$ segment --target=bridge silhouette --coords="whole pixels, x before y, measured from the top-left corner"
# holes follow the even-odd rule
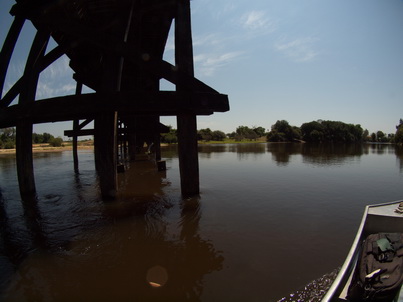
[[[190,6],[190,0],[84,0],[68,1],[38,0],[18,0],[9,12],[14,18],[0,53],[0,128],[16,127],[16,155],[19,186],[22,198],[31,197],[36,194],[33,163],[32,144],[33,124],[66,121],[72,121],[73,129],[64,133],[73,138],[74,162],[77,170],[77,137],[83,135],[94,135],[95,166],[98,173],[101,192],[104,198],[114,199],[118,190],[117,180],[118,144],[126,146],[131,159],[135,159],[137,147],[147,143],[156,147],[155,159],[160,161],[160,134],[169,129],[160,123],[160,116],[177,116],[178,148],[182,196],[190,196],[199,194],[199,175],[197,141],[197,115],[208,115],[229,110],[228,95],[221,94],[194,77]],[[76,94],[44,99],[35,99],[40,74],[63,55],[68,57],[76,85]],[[2,93],[10,61],[25,21],[31,21],[36,31],[22,77],[3,95]],[[162,60],[171,27],[174,31],[175,65]],[[160,91],[160,79],[164,79],[175,85],[175,91]],[[48,51],[48,44],[51,37],[58,45]],[[83,84],[92,89],[94,93],[82,93]],[[83,129],[93,121],[94,129]]]

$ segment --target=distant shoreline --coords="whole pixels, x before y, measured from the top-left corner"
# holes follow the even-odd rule
[[[37,152],[57,152],[68,151],[72,151],[72,145],[68,145],[66,146],[57,147],[43,146],[33,146],[32,150],[34,153]],[[0,149],[0,154],[12,154],[16,153],[16,149]],[[89,146],[78,146],[78,150],[93,150],[94,147],[91,145]]]
[[[34,144],[32,149],[34,153],[37,152],[53,152],[72,151],[72,144],[69,142],[63,146],[59,147],[53,147],[46,144]],[[223,141],[210,141],[206,142],[204,141],[198,141],[199,146],[200,145],[225,144],[232,144],[253,143],[263,143],[267,141],[259,140],[254,140],[256,141],[246,140],[241,141],[229,140],[228,139]],[[93,143],[87,144],[81,144],[79,143],[77,148],[80,150],[93,150],[94,148]],[[0,154],[15,154],[17,149],[0,149]],[[165,147],[171,145],[166,143],[161,143],[161,147]],[[176,144],[170,144],[173,145],[178,145]]]

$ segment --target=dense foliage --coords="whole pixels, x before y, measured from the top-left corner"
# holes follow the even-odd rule
[[[212,140],[215,141],[222,141],[226,138],[226,134],[223,132],[218,130],[214,131],[213,131],[209,128],[205,128],[207,129],[203,129],[199,130],[197,134],[198,140],[206,141],[207,142]]]
[[[15,146],[15,135],[16,133],[15,128],[3,128],[5,129],[0,129],[0,148],[3,149],[13,149]]]
[[[375,142],[403,143],[403,120],[401,119],[397,129],[396,133],[385,134],[384,132],[380,131],[375,132],[370,135],[367,129],[364,130],[360,125],[349,124],[338,121],[326,121],[322,120],[314,121],[302,124],[300,128],[290,125],[286,120],[279,120],[272,126],[270,131],[267,136],[267,140],[271,142],[289,142],[302,140],[308,142],[368,142],[366,141]]]
[[[282,120],[278,120],[273,126],[272,124],[271,130],[268,134],[267,136],[267,140],[271,142],[288,142],[297,141],[301,139],[301,131],[298,127],[289,125],[288,121]]]
[[[320,120],[308,122],[303,124],[299,127],[290,125],[287,120],[279,120],[271,126],[270,132],[266,133],[265,128],[255,126],[251,128],[247,126],[238,126],[234,132],[227,134],[219,130],[212,130],[208,128],[198,130],[197,139],[204,142],[217,141],[223,141],[228,138],[237,141],[251,140],[252,141],[266,136],[268,142],[296,142],[300,141],[313,142],[377,142],[386,143],[384,142],[403,144],[403,119],[400,119],[399,123],[396,127],[396,133],[391,133],[387,134],[381,131],[374,132],[369,134],[368,130],[362,128],[361,125],[348,124],[338,121],[328,121]],[[10,149],[15,148],[16,128],[5,128],[0,130],[0,149]],[[63,140],[59,137],[56,138],[52,135],[46,132],[42,134],[32,133],[32,139],[34,144],[48,144],[55,147],[63,146]],[[161,143],[178,143],[177,130],[169,126],[169,132],[161,134]]]
[[[11,149],[15,148],[16,134],[16,129],[14,128],[3,128],[5,129],[0,129],[0,149]],[[35,144],[48,144],[51,146],[55,147],[59,147],[63,145],[63,139],[59,137],[55,138],[54,136],[46,132],[42,134],[33,133],[32,136],[32,143]]]
[[[231,133],[227,135],[228,137],[237,141],[248,140],[256,140],[256,139],[265,135],[265,128],[261,127],[254,127],[250,128],[246,126],[240,126],[236,128],[236,131]]]
[[[170,132],[161,134],[161,141],[162,143],[166,143],[170,144],[172,143],[176,143],[178,142],[177,135],[177,130],[172,128],[172,126],[169,126],[169,131]]]
[[[396,143],[401,144],[403,144],[403,119],[400,119],[399,123],[400,124],[396,126],[397,131],[396,131],[394,139]]]
[[[360,125],[348,124],[338,121],[320,121],[314,121],[307,123],[301,125],[302,140],[310,142],[358,142],[363,141],[363,135],[364,131]]]

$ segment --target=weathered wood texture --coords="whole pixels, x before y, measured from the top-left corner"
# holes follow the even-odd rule
[[[196,115],[193,111],[186,110],[186,103],[190,103],[191,99],[186,97],[193,87],[187,85],[186,79],[194,76],[193,55],[190,18],[190,2],[187,0],[179,0],[177,6],[177,13],[175,21],[175,57],[176,65],[180,73],[177,84],[177,89],[178,93],[183,95],[185,104],[177,116],[177,125],[179,162],[181,181],[181,191],[183,196],[190,196],[199,194],[199,169],[198,160],[197,137],[197,126]]]
[[[116,140],[117,112],[112,112],[103,114],[97,117],[94,122],[95,127],[94,144],[95,164],[99,179],[99,183],[102,197],[105,199],[112,199],[116,197],[117,191],[117,144]]]
[[[94,136],[94,146],[95,164],[98,175],[102,197],[105,199],[112,199],[116,197],[118,187],[117,180],[117,111],[110,110],[98,114],[94,120],[94,127],[95,131]],[[101,92],[114,92],[120,90],[119,75],[121,71],[119,62],[121,58],[111,55],[105,57],[102,63],[102,85]]]

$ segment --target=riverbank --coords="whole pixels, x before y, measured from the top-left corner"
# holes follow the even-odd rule
[[[69,141],[63,144],[63,146],[57,147],[50,146],[49,144],[33,144],[33,152],[57,152],[68,151],[72,150],[72,145]],[[259,138],[255,140],[246,140],[238,141],[231,139],[226,139],[222,141],[198,141],[198,144],[202,145],[211,144],[233,144],[256,143],[261,143],[266,142],[265,138]],[[82,142],[78,144],[78,150],[91,150],[94,148],[93,141],[85,141],[87,142]],[[12,149],[0,149],[0,154],[12,154],[16,152],[16,148]],[[162,143],[161,147],[167,146],[170,144]]]
[[[64,145],[60,147],[54,147],[47,145],[33,145],[32,149],[34,153],[37,152],[55,152],[70,151],[72,150],[72,146],[73,145],[69,144],[68,145]],[[16,149],[0,149],[0,154],[11,154],[16,153]],[[93,149],[93,145],[79,145],[77,150],[89,150]]]

